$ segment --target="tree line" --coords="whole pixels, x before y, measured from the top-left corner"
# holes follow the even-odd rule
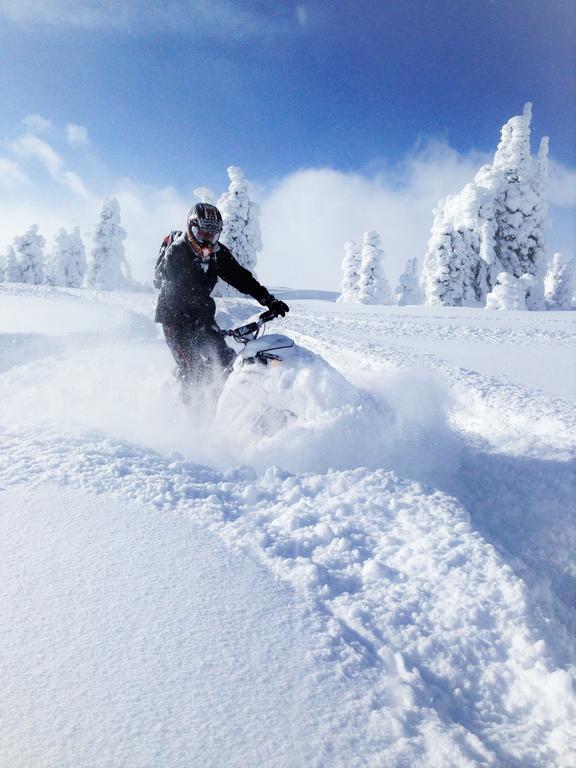
[[[115,197],[104,201],[96,226],[88,254],[78,226],[69,232],[62,228],[57,232],[50,253],[46,249],[46,240],[40,233],[38,225],[33,225],[21,236],[16,236],[0,260],[0,281],[38,285],[49,285],[75,288],[84,287],[102,290],[127,289],[137,287],[132,278],[130,266],[126,258],[124,244],[126,233],[121,224],[120,206]]]
[[[501,137],[492,162],[481,167],[473,180],[460,193],[441,200],[436,208],[428,248],[419,274],[417,259],[409,259],[392,298],[385,274],[384,255],[377,232],[365,233],[361,247],[352,241],[345,243],[341,301],[384,304],[395,303],[538,310],[571,308],[574,291],[574,271],[571,257],[556,254],[549,260],[546,252],[545,237],[547,217],[548,138],[543,136],[536,157],[532,155],[530,146],[532,105],[527,102],[522,115],[511,118],[502,128]]]

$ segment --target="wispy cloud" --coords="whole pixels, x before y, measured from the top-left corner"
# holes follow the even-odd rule
[[[30,114],[23,118],[22,122],[31,132],[40,133],[47,131],[52,127],[52,122],[48,119],[38,114]]]
[[[68,143],[72,146],[86,146],[90,143],[89,140],[87,127],[71,123],[66,126],[66,131]]]
[[[154,3],[146,3],[135,0],[0,0],[0,16],[16,24],[50,25],[54,27],[75,27],[81,29],[123,29],[140,32],[161,30],[186,37],[210,36],[220,38],[242,38],[269,35],[286,28],[276,17],[267,16],[254,10],[247,10],[245,4],[231,0],[160,0]]]
[[[41,162],[55,179],[61,173],[63,163],[61,158],[47,142],[34,135],[27,134],[21,136],[17,139],[9,144],[9,149],[22,158],[34,158]]]
[[[29,183],[29,179],[17,163],[10,159],[6,158],[0,157],[0,186],[7,188],[12,188]]]
[[[565,166],[551,159],[549,166],[549,200],[551,204],[561,207],[576,207],[576,169]]]
[[[65,169],[63,159],[48,142],[32,134],[24,134],[9,144],[9,149],[22,159],[36,159],[46,168],[54,180],[71,190],[75,194],[81,197],[88,197],[88,193],[82,180],[78,174],[69,170]]]

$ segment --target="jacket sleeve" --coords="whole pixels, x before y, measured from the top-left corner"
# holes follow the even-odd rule
[[[250,271],[239,264],[226,247],[222,247],[217,257],[218,271],[218,276],[238,290],[243,293],[251,296],[264,306],[271,297],[267,289],[258,282],[253,276]]]

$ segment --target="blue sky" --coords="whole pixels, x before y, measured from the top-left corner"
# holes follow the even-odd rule
[[[171,187],[185,199],[196,186],[207,184],[220,192],[226,185],[226,166],[240,164],[264,195],[294,172],[321,167],[370,179],[387,174],[389,186],[405,181],[406,162],[433,146],[450,147],[465,163],[495,150],[501,125],[529,100],[534,103],[533,135],[550,135],[552,157],[565,168],[576,166],[576,4],[570,0],[387,0],[286,3],[261,1],[197,0],[144,3],[131,0],[0,0],[0,136],[5,143],[15,141],[22,131],[22,119],[31,114],[41,115],[54,126],[42,137],[97,194],[120,180],[146,189]],[[86,127],[88,140],[81,155],[76,141],[74,156],[63,131],[68,123]],[[564,243],[572,230],[566,214],[559,225]]]

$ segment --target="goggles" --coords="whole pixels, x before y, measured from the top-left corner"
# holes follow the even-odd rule
[[[191,225],[191,232],[194,238],[199,244],[207,246],[212,246],[217,244],[220,236],[220,231],[210,231],[202,229],[195,225]]]

